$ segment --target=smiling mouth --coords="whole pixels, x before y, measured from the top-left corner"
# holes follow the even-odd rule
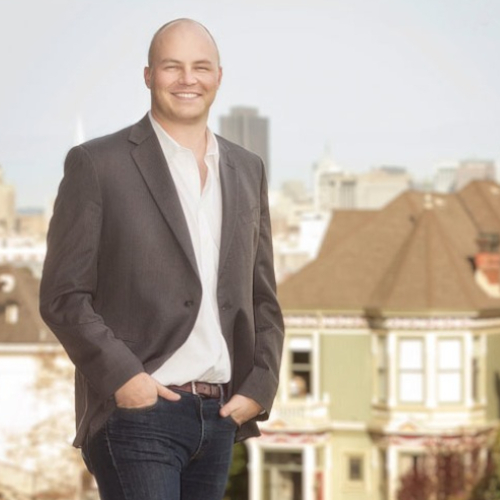
[[[179,98],[184,99],[194,99],[200,96],[196,93],[174,93],[173,95]]]

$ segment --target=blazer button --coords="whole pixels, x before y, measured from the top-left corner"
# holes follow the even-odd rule
[[[232,305],[229,303],[227,303],[223,305],[222,308],[223,311],[227,311],[227,310],[231,309]]]
[[[188,307],[192,307],[194,305],[194,301],[190,300],[186,301],[185,300],[184,306],[190,308]]]

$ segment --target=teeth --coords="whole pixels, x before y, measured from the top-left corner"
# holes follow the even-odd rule
[[[176,95],[180,97],[187,98],[194,98],[198,95],[194,93],[177,93]]]

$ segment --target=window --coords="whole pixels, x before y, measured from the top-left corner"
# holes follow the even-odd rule
[[[444,333],[429,332],[420,336],[378,335],[373,337],[372,343],[373,353],[374,403],[382,405],[425,405],[429,408],[448,408],[452,405],[468,406],[484,403],[485,394],[484,357],[484,337],[480,335],[469,336],[456,333],[452,336]],[[394,383],[395,394],[390,393]],[[391,355],[394,349],[396,355]]]
[[[399,401],[402,403],[423,403],[424,399],[424,352],[422,339],[401,339],[399,343]]]
[[[347,451],[344,455],[343,461],[344,465],[344,490],[355,490],[364,489],[366,486],[365,482],[366,472],[366,458],[364,452],[354,451]]]
[[[362,456],[350,456],[348,459],[348,478],[350,482],[362,482],[364,478],[364,465]]]
[[[439,403],[459,403],[463,400],[462,381],[462,341],[459,339],[439,339],[437,353],[437,371],[438,393],[438,399]]]
[[[289,346],[290,364],[290,373],[289,396],[299,398],[312,394],[312,342],[311,338],[305,337],[295,337],[290,340]]]

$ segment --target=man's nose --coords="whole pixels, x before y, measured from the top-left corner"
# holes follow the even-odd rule
[[[190,85],[196,83],[196,77],[193,71],[189,68],[185,68],[181,71],[180,80],[181,84]]]

